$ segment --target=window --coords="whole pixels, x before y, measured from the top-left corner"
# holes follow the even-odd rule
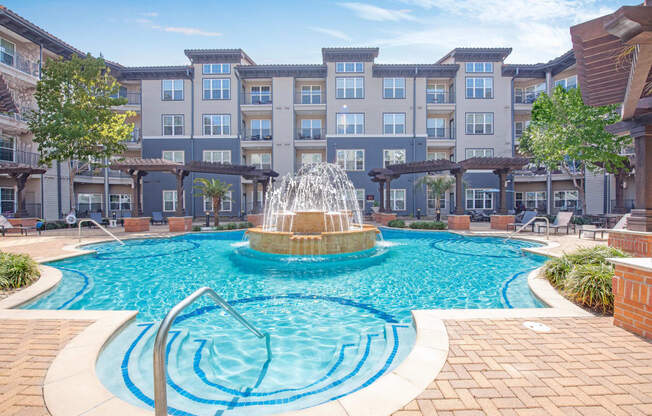
[[[272,136],[271,129],[271,120],[266,119],[262,120],[255,119],[250,121],[250,139],[255,140],[265,139],[266,140],[271,140]]]
[[[184,115],[162,115],[163,123],[163,136],[176,136],[183,135],[184,131]]]
[[[336,162],[338,166],[345,170],[350,171],[360,171],[364,170],[364,158],[365,154],[364,150],[336,150]]]
[[[434,193],[434,188],[428,185],[427,190],[427,205],[428,209],[434,210],[438,207],[436,206],[437,196],[435,192]],[[445,192],[439,195],[439,207],[442,211],[446,205]]]
[[[336,62],[336,73],[362,73],[364,70],[364,64],[361,62]]]
[[[220,163],[225,164],[231,164],[231,150],[204,150],[202,159],[206,162]]]
[[[355,190],[356,194],[356,198],[358,203],[359,208],[364,211],[365,205],[365,189],[363,188],[356,188]]]
[[[301,166],[320,163],[322,162],[322,154],[320,153],[302,153],[301,156]]]
[[[77,210],[80,214],[84,215],[91,212],[102,212],[102,194],[92,193],[79,193],[77,196]]]
[[[449,158],[448,153],[444,151],[430,151],[428,152],[427,153],[427,160],[444,160]]]
[[[515,136],[517,138],[522,136],[524,130],[529,126],[530,122],[529,120],[527,121],[519,121],[515,122],[515,128],[514,126]]]
[[[301,87],[301,101],[300,99],[301,104],[321,104],[321,86],[315,85],[305,85]]]
[[[542,212],[546,210],[547,200],[547,195],[546,191],[535,191],[531,192],[515,192],[515,199],[516,207],[520,206],[526,208],[524,209],[541,211]]]
[[[322,139],[322,120],[318,119],[302,119],[301,122],[301,129],[299,137],[301,139]]]
[[[441,118],[427,118],[427,137],[445,137],[445,119]]]
[[[483,189],[466,189],[466,209],[492,209],[492,204],[493,200],[490,192],[487,192]]]
[[[176,211],[177,194],[177,190],[163,190],[163,212],[171,212]]]
[[[476,77],[466,77],[466,98],[472,99],[477,98],[493,98],[493,78],[485,77],[486,78]]]
[[[252,86],[250,92],[251,90],[251,104],[272,104],[272,99],[271,86]]]
[[[165,101],[179,101],[183,100],[184,84],[184,80],[162,80],[162,99]]]
[[[203,79],[203,100],[226,100],[230,99],[230,79],[226,78],[220,78],[216,79]]]
[[[387,113],[383,115],[383,130],[384,134],[405,134],[405,113]]]
[[[110,206],[110,210],[114,211],[131,210],[131,195],[127,194],[110,194],[109,197]]]
[[[364,98],[364,77],[337,77],[336,80],[336,98],[348,98],[352,99],[354,98],[359,99]]]
[[[15,61],[15,46],[13,43],[1,38],[0,39],[0,61],[7,65],[13,66]]]
[[[166,150],[162,152],[162,158],[169,161],[181,163],[185,163],[185,155],[183,150]]]
[[[228,191],[220,200],[220,211],[225,211],[229,212],[232,211],[232,191]],[[213,202],[212,198],[204,197],[203,200],[204,211],[213,212]]]
[[[337,134],[364,134],[364,113],[337,113]]]
[[[577,76],[572,76],[570,77],[558,80],[554,82],[554,86],[555,88],[559,85],[560,85],[565,89],[577,88]]]
[[[387,167],[389,165],[405,163],[406,159],[406,153],[405,149],[387,149],[383,151],[383,167]]]
[[[466,113],[465,122],[465,128],[466,134],[493,134],[493,113]]]
[[[578,200],[578,191],[574,190],[568,190],[564,191],[558,191],[554,192],[554,204],[555,208],[559,208],[561,210],[573,209],[577,208]]]
[[[2,187],[0,190],[0,207],[2,213],[14,212],[15,202],[15,192],[14,188],[8,188]]]
[[[204,64],[203,67],[203,74],[229,74],[230,72],[230,64],[228,63],[224,63],[220,64]]]
[[[428,84],[426,88],[426,103],[435,103],[440,104],[450,102],[446,100],[446,86],[442,84]]]
[[[252,153],[250,157],[250,164],[254,166],[259,169],[271,169],[271,153]]]
[[[229,114],[209,114],[203,116],[203,121],[204,135],[230,135],[231,131],[230,127],[231,119]]]
[[[14,137],[8,136],[0,136],[0,160],[14,162],[14,157],[15,141]]]
[[[522,104],[530,104],[536,101],[537,97],[546,90],[546,83],[544,82],[534,86],[523,87],[519,87],[515,88],[514,93],[514,102]]]
[[[127,98],[128,91],[126,87],[122,86],[119,86],[118,91],[118,92],[109,96],[112,98]]]
[[[405,78],[383,78],[383,98],[391,98],[400,99],[405,98]]]
[[[468,148],[470,149],[466,149],[465,153],[466,159],[472,158],[475,157],[493,157],[494,153],[493,149],[491,148]]]
[[[393,211],[406,211],[406,189],[390,189],[390,202],[391,202],[390,206]]]
[[[493,72],[493,62],[467,62],[465,66],[467,73],[489,73]]]

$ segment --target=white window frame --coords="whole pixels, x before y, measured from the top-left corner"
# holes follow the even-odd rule
[[[162,114],[162,136],[183,136],[185,128],[185,118],[183,114]],[[166,134],[166,127],[170,129],[171,134]],[[180,124],[176,124],[178,120],[180,120]],[[177,129],[180,129],[178,133],[177,134]]]
[[[359,62],[353,61],[355,62],[336,62],[335,67],[335,73],[364,73],[364,62]]]
[[[185,163],[185,151],[183,150],[163,150],[162,153],[162,159],[174,162],[181,163]],[[177,160],[179,155],[181,155],[181,160]]]
[[[272,154],[263,152],[250,153],[250,163],[248,164],[255,166],[259,169],[271,169],[272,163]]]
[[[365,149],[336,149],[336,162],[340,167],[346,171],[365,171]]]
[[[86,192],[81,193],[77,193],[77,209],[82,203],[89,206],[89,209],[93,204],[99,205],[101,210],[103,207],[103,200],[104,194],[100,193]],[[80,200],[85,200],[81,203]],[[94,211],[88,211],[91,212],[96,212]]]
[[[249,96],[251,104],[272,104],[272,85],[254,85],[250,87],[250,96]]]
[[[322,153],[316,152],[306,152],[301,154],[301,158],[300,165],[302,166],[320,163],[323,161],[323,157]]]
[[[428,117],[426,121],[426,127],[427,137],[446,138],[446,119],[441,117]],[[430,124],[434,124],[434,127],[430,127]]]
[[[450,100],[447,100],[448,92],[447,86],[445,84],[437,83],[430,83],[426,85],[426,103],[433,103],[440,104],[450,102]]]
[[[579,194],[577,190],[558,190],[554,192],[554,208],[561,210],[573,209],[573,210],[578,208],[579,198]],[[568,204],[572,201],[574,201],[574,204]]]
[[[336,77],[336,99],[364,99],[365,96],[364,91],[364,77]]]
[[[488,112],[469,112],[465,114],[465,135],[494,135],[494,113]],[[478,127],[480,127],[482,131],[478,132]],[[471,132],[469,132],[469,126],[471,126]],[[468,123],[470,119],[471,123]]]
[[[356,195],[356,199],[358,203],[359,208],[364,212],[365,208],[366,196],[366,192],[364,188],[357,188],[355,189]]]
[[[202,155],[202,160],[206,162],[218,163],[227,164],[231,164],[231,150],[203,150]]]
[[[0,213],[11,212],[13,212],[12,213],[16,211],[16,189],[13,187],[0,187]],[[4,199],[4,195],[3,195],[5,191],[11,191],[12,197],[12,199]],[[4,203],[11,203],[11,209],[9,210],[2,210],[2,204],[6,204]]]
[[[428,151],[427,154],[427,160],[448,160],[449,158],[448,152],[444,151]]]
[[[202,78],[202,100],[231,100],[231,82],[230,78]],[[208,91],[208,97],[206,96]]]
[[[177,196],[177,191],[175,190],[162,190],[162,211],[165,212],[175,212],[176,210]],[[165,207],[166,199],[166,194],[172,194],[173,197],[171,203],[172,201],[172,209],[170,210],[166,210]],[[182,199],[183,209],[185,209],[185,189],[183,192]]]
[[[161,81],[162,90],[162,94],[161,96],[163,101],[184,101],[184,79],[169,79]],[[166,97],[166,92],[169,92],[169,97]],[[166,88],[166,83],[168,85]],[[179,96],[176,94],[179,93]]]
[[[406,113],[383,113],[383,134],[387,135],[404,134],[406,133]]]
[[[431,210],[436,210],[436,199],[438,199],[434,197],[434,192],[431,186],[426,186],[426,190],[427,208]],[[440,199],[440,210],[443,211],[446,207],[446,193],[448,192],[443,192],[440,196],[439,201]]]
[[[515,205],[516,207],[519,201],[526,210],[530,210],[534,209],[538,211],[542,211],[546,209],[547,203],[547,191],[525,191],[523,192],[515,192]]]
[[[14,67],[16,66],[16,44],[0,36],[0,62],[6,65]],[[6,49],[3,43],[9,43],[12,47],[13,51],[10,53]],[[11,63],[5,62],[5,56],[11,56]]]
[[[267,137],[272,137],[272,119],[252,119],[249,121],[250,131],[250,137],[259,136],[259,139],[263,140]],[[270,134],[264,134],[268,132]]]
[[[232,195],[232,191],[227,191],[226,195],[220,199],[220,212],[232,212],[232,202],[233,204]],[[204,212],[208,211],[209,212],[214,212],[213,205],[213,199],[204,195],[203,200],[203,204]],[[228,205],[228,210],[227,208]]]
[[[399,77],[388,77],[383,79],[383,98],[388,99],[406,99],[406,85],[405,78]]]
[[[526,130],[530,123],[530,120],[524,120],[526,121],[520,120],[522,121],[515,121],[514,126],[514,133],[516,138],[520,138],[525,130]]]
[[[204,136],[223,136],[231,134],[231,114],[204,114],[202,118],[202,130]]]
[[[300,104],[322,104],[321,99],[322,89],[321,85],[302,85],[300,93]]]
[[[577,88],[577,75],[572,75],[574,76],[571,76],[554,81],[554,85],[555,89],[558,85],[562,85],[563,89],[576,88]],[[570,80],[574,80],[573,81],[572,85],[569,86],[569,82]]]
[[[494,153],[494,149],[492,148],[468,148],[466,149],[465,150],[465,159],[467,159],[475,157],[493,157]]]
[[[406,189],[400,189],[402,188],[396,189],[392,188],[390,191],[390,204],[392,211],[407,211],[407,206],[406,202],[407,200],[407,194]],[[402,201],[402,207],[399,206],[398,201]],[[399,194],[403,197],[398,198]]]
[[[109,205],[110,211],[127,211],[131,210],[131,194],[113,193],[109,195]],[[118,197],[116,202],[113,201],[114,197]],[[114,208],[113,204],[117,204],[118,208]],[[123,208],[123,204],[127,204],[127,208]]]
[[[389,165],[404,163],[406,162],[406,149],[383,149],[383,167],[385,168]]]
[[[489,210],[493,209],[493,197],[491,192],[487,192],[486,188],[471,188],[466,190],[466,198],[465,205],[466,209],[476,209]],[[477,201],[482,201],[482,206],[477,206]],[[469,206],[469,202],[473,201],[472,202],[472,206]],[[481,194],[478,196],[476,195]]]
[[[364,134],[364,127],[365,117],[364,113],[336,113],[336,119],[337,123],[336,126],[336,130],[338,135],[355,135]],[[353,126],[353,132],[349,132],[349,126]]]
[[[322,133],[322,119],[302,119],[300,122],[301,125],[299,129],[299,137],[303,139],[304,138],[317,139],[315,138],[326,139]]]
[[[466,77],[465,99],[490,99],[494,98],[493,77],[470,77]]]
[[[493,62],[466,62],[465,67],[466,73],[493,73]]]
[[[207,75],[214,74],[230,74],[231,70],[231,64],[227,63],[218,63],[214,64],[203,64],[202,69],[202,73]]]

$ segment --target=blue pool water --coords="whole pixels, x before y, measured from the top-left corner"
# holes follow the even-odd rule
[[[255,326],[270,336],[260,340],[205,298],[188,308],[175,322],[168,339],[168,401],[171,413],[182,415],[232,415],[269,414],[316,405],[363,388],[394,368],[409,353],[415,338],[410,309],[543,307],[528,290],[526,273],[542,264],[544,258],[521,251],[535,243],[486,237],[465,237],[445,232],[423,232],[382,229],[384,240],[376,249],[351,255],[302,258],[257,253],[245,246],[242,232],[193,234],[167,239],[129,240],[124,247],[114,242],[88,246],[95,254],[49,263],[63,272],[63,279],[56,289],[26,307],[36,309],[90,309],[139,310],[137,319],[110,342],[97,363],[97,373],[108,389],[125,400],[144,407],[153,405],[152,368],[152,348],[158,324],[171,307],[201,286],[211,286]]]

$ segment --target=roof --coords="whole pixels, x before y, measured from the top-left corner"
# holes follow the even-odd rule
[[[277,177],[278,173],[272,170],[267,169],[265,170],[258,169],[251,165],[241,165],[225,164],[217,162],[195,161],[190,161],[185,166],[186,170],[194,172],[231,175],[237,175],[242,176],[246,179],[267,179],[270,177]]]
[[[157,79],[178,78],[189,78],[193,72],[193,68],[190,66],[145,66],[141,67],[123,67],[117,71],[114,75],[117,79],[122,80]]]
[[[237,71],[241,78],[259,78],[282,77],[324,78],[326,78],[327,72],[326,64],[301,64],[297,65],[281,64],[277,65],[248,65],[238,66]]]
[[[130,171],[144,171],[149,172],[158,171],[173,172],[179,169],[183,169],[185,165],[160,158],[125,158],[121,160],[114,161],[110,164],[110,168],[115,170]]]
[[[402,174],[417,173],[423,173],[444,171],[467,170],[476,169],[489,170],[510,170],[521,169],[529,163],[529,159],[520,157],[489,157],[483,158],[479,157],[475,157],[459,162],[454,162],[444,159],[419,161],[399,164],[390,165],[385,168],[377,168],[369,171],[368,175],[379,179],[388,178],[396,178]]]
[[[254,65],[255,63],[243,50],[238,48],[239,49],[188,49],[184,50],[184,54],[189,58],[192,63],[240,63],[242,59],[247,60],[250,64]]]
[[[482,60],[485,61],[502,61],[512,52],[512,48],[489,48],[479,47],[477,48],[456,48],[452,50],[436,62],[439,64],[451,57],[460,62],[468,61]]]
[[[41,167],[37,167],[27,164],[11,162],[4,161],[0,161],[0,174],[29,174],[27,175],[36,174],[41,174],[45,173],[48,169]]]
[[[379,51],[379,47],[332,47],[330,48],[322,48],[322,52],[323,62],[331,62],[348,60],[363,61],[373,61],[378,55]]]
[[[544,63],[528,64],[509,64],[503,65],[502,72],[502,76],[512,76],[518,78],[545,78],[547,72],[551,72],[552,75],[555,75],[574,65],[576,62],[574,51],[571,49],[562,55]]]
[[[447,78],[454,77],[459,69],[459,64],[373,64],[373,77],[396,76],[401,76],[436,77]]]
[[[521,169],[529,163],[529,159],[521,157],[473,157],[459,162],[459,165],[464,169],[469,170],[482,169],[480,170],[493,169],[497,170],[502,169],[508,169],[512,170],[517,169]]]

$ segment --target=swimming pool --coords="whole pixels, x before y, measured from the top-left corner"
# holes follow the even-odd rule
[[[124,247],[111,242],[87,247],[97,253],[50,263],[63,272],[63,279],[56,289],[26,307],[36,309],[88,309],[139,310],[138,318],[111,341],[97,362],[97,373],[107,388],[122,399],[143,407],[153,406],[152,349],[157,325],[172,306],[201,286],[211,286],[252,324],[270,336],[260,340],[205,298],[184,311],[175,323],[168,338],[168,401],[171,415],[216,415],[268,414],[311,406],[335,399],[369,385],[396,366],[410,351],[415,338],[410,309],[543,307],[528,290],[526,273],[542,264],[545,258],[521,251],[537,243],[485,237],[467,237],[445,232],[425,232],[382,229],[383,240],[375,249],[350,255],[299,258],[253,252],[243,241],[243,232],[192,234],[166,239],[129,240]]]

